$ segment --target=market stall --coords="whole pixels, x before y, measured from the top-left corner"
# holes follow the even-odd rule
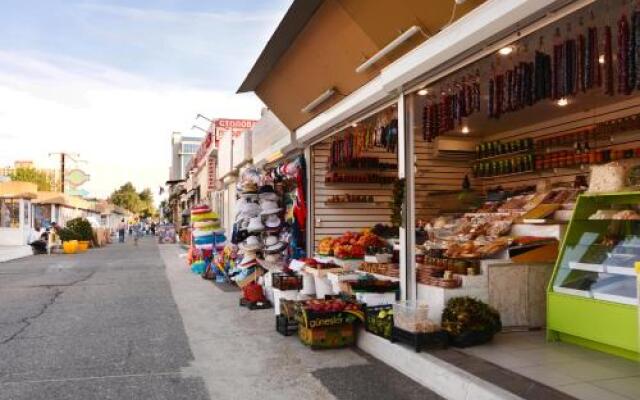
[[[611,173],[601,180],[593,171],[603,164],[612,169],[628,169],[638,164],[640,99],[636,77],[636,20],[640,12],[622,1],[597,1],[537,30],[518,36],[482,56],[470,58],[416,84],[414,93],[406,96],[408,159],[415,160],[416,169],[407,169],[408,225],[416,230],[409,238],[407,276],[415,276],[414,287],[408,286],[412,296],[429,304],[429,318],[437,321],[444,316],[443,310],[452,299],[466,295],[482,300],[499,311],[504,327],[537,328],[546,324],[549,312],[550,338],[566,340],[624,355],[638,352],[637,342],[631,341],[633,320],[630,303],[637,304],[637,292],[619,278],[601,280],[611,295],[602,297],[593,275],[607,273],[593,266],[582,279],[567,279],[586,272],[576,272],[583,263],[574,247],[581,236],[574,221],[566,238],[563,260],[555,272],[556,281],[546,294],[559,246],[572,215],[578,219],[580,204],[588,203],[579,196],[590,186],[602,186],[602,180],[622,180],[620,188],[628,182]],[[624,338],[592,333],[613,323],[603,316],[606,309],[620,318],[615,321],[622,329]],[[571,301],[582,293],[592,299],[579,313]],[[597,212],[592,205],[581,218]]]

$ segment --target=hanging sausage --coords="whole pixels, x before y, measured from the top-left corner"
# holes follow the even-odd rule
[[[624,13],[618,21],[617,43],[618,47],[617,59],[618,63],[618,94],[630,94],[631,92],[629,84],[629,73],[630,69],[629,60],[629,26],[627,17]]]
[[[604,93],[608,95],[614,95],[613,57],[612,50],[612,34],[610,26],[606,26],[604,33],[604,80]]]

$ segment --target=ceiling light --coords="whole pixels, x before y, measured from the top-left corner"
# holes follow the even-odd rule
[[[354,128],[358,126],[358,124],[359,123],[355,122],[350,125]]]
[[[557,101],[557,105],[561,107],[567,106],[568,104],[569,103],[567,98],[563,97]]]
[[[601,54],[598,59],[599,64],[605,64],[605,56],[602,54]]]
[[[332,87],[327,90],[300,110],[304,113],[309,113],[311,112],[321,104],[327,100],[331,97],[336,93],[336,89]]]
[[[514,51],[514,46],[509,45],[511,46],[506,46],[500,49],[499,49],[498,53],[501,55],[506,56],[510,54]]]
[[[361,73],[365,71],[385,56],[417,33],[422,31],[420,27],[416,25],[413,25],[395,39],[388,44],[383,48],[355,69],[355,73]]]
[[[464,134],[469,134],[470,132],[470,131],[469,127],[465,125],[461,129],[461,133]]]
[[[417,92],[419,96],[424,96],[428,94],[428,90],[425,88],[426,89],[422,89]]]

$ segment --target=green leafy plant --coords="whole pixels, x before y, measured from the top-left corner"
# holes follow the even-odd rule
[[[449,300],[443,312],[442,319],[442,326],[450,335],[454,337],[472,333],[480,334],[491,337],[502,329],[501,321],[499,313],[494,309],[485,303],[476,299],[468,297],[457,297]]]
[[[66,225],[66,228],[74,232],[77,237],[77,240],[88,241],[93,240],[93,230],[90,223],[87,219],[81,218],[74,218],[76,219],[69,220]]]
[[[82,240],[76,232],[68,228],[62,228],[59,233],[60,238],[63,242],[75,240]]]

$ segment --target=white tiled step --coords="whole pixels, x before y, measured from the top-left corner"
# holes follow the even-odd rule
[[[455,400],[515,400],[521,398],[491,383],[481,379],[457,367],[424,352],[418,353],[407,347],[392,343],[387,340],[367,332],[362,329],[358,333],[357,344],[359,348],[387,364],[446,399]]]

